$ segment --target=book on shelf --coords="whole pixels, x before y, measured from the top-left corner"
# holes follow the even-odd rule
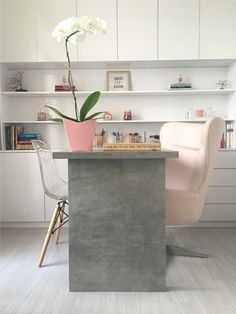
[[[233,147],[233,133],[234,135],[233,121],[226,121],[225,123],[225,127],[224,132],[222,136],[220,144],[220,148],[224,148],[229,149]]]
[[[192,85],[188,83],[174,83],[169,86],[169,90],[178,89],[192,89]]]
[[[106,151],[160,151],[161,149],[161,144],[159,143],[104,143],[103,146],[103,150]]]
[[[18,141],[17,145],[16,143],[16,148],[14,149],[19,150],[32,150],[34,149],[31,141]]]
[[[69,85],[55,85],[55,91],[65,91],[63,92],[67,91],[71,91],[72,88],[74,92],[75,91],[76,91],[75,85],[74,87],[73,85],[71,89]]]
[[[19,134],[18,138],[20,141],[24,141],[37,139],[41,139],[41,135],[38,133],[23,133],[23,132]]]
[[[40,139],[41,137],[42,136],[38,133],[24,133],[24,129],[23,126],[19,126],[12,125],[8,126],[5,126],[5,144],[6,150],[26,150],[33,149],[33,148],[31,140],[36,139]]]

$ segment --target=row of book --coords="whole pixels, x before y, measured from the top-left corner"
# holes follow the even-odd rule
[[[233,133],[234,135],[233,121],[228,121],[226,122],[225,123],[225,129],[221,139],[220,148],[224,148],[229,149],[233,147]]]
[[[24,129],[23,126],[17,126],[13,125],[11,126],[5,126],[5,136],[6,150],[32,150],[33,146],[31,140],[37,139],[41,139],[41,135],[38,133],[24,133]]]

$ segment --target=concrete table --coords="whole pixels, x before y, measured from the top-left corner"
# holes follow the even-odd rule
[[[105,152],[53,152],[54,158],[68,159],[69,185],[69,212],[70,216],[69,229],[69,273],[70,291],[165,291],[166,250],[165,229],[165,158],[177,158],[179,153],[171,151],[139,152]]]

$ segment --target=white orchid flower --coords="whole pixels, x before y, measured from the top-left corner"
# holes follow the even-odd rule
[[[75,34],[70,37],[69,37],[69,41],[74,44],[78,41],[83,41],[85,38],[87,33],[94,34],[104,34],[106,31],[106,22],[103,20],[98,18],[87,16],[83,16],[79,18],[75,17],[71,17],[67,19],[62,21],[58,24],[57,24],[52,33],[52,36],[56,38],[58,42],[59,41],[63,38],[67,39],[66,38],[72,34],[75,32],[77,33]]]

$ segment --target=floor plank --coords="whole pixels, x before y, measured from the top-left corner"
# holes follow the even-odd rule
[[[51,240],[45,260],[45,266],[39,269],[36,264],[45,233],[45,229],[1,229],[1,238],[0,281],[0,313],[5,314],[93,314],[174,314],[182,313],[190,314],[215,314],[236,313],[236,228],[171,228],[167,230],[169,244],[177,245],[209,252],[210,257],[206,259],[170,256],[167,260],[167,273],[166,277],[167,291],[158,293],[69,293],[68,288],[68,239],[67,228],[62,231],[59,244],[55,245]]]

